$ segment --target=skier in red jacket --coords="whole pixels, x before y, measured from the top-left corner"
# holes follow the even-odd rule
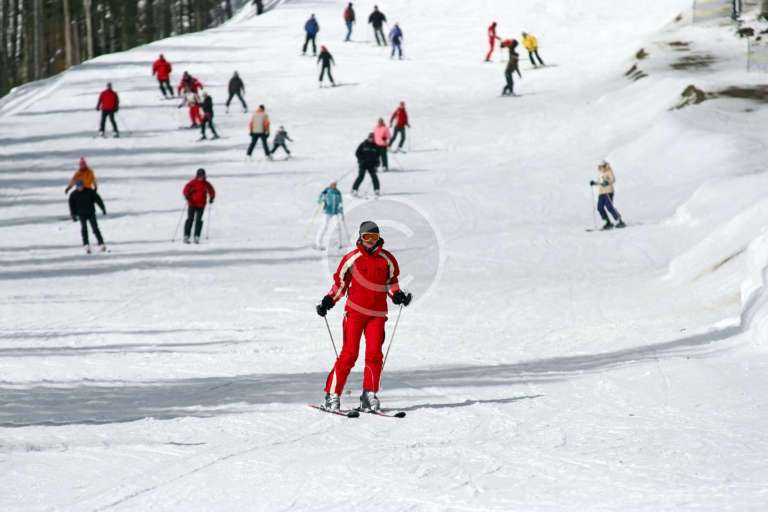
[[[117,94],[112,88],[112,85],[110,81],[105,90],[100,93],[96,108],[97,111],[101,110],[101,117],[99,135],[103,137],[105,136],[105,129],[106,119],[109,118],[114,133],[114,137],[119,137],[119,131],[115,119],[115,114],[119,109],[119,98]]]
[[[361,335],[365,333],[366,342],[363,390],[360,400],[360,409],[366,411],[380,411],[380,402],[377,396],[383,364],[383,348],[388,297],[397,305],[409,306],[413,295],[401,290],[398,283],[399,267],[396,258],[382,247],[384,242],[380,237],[379,228],[372,220],[361,223],[356,249],[344,256],[334,276],[334,284],[328,293],[316,307],[317,313],[323,317],[343,296],[347,295],[343,325],[343,344],[342,349],[327,379],[323,407],[327,410],[340,410],[340,397],[348,376],[358,357]]]
[[[394,132],[389,144],[389,148],[393,145],[399,134],[401,136],[398,147],[394,152],[401,152],[406,139],[406,127],[410,128],[409,120],[404,101],[401,101],[398,108],[396,110],[392,115],[390,119],[390,127],[394,126]]]
[[[184,243],[189,245],[193,221],[195,224],[194,243],[198,244],[203,225],[203,214],[207,203],[213,204],[216,194],[214,187],[207,181],[205,169],[199,168],[196,173],[196,177],[185,185],[183,192],[188,204],[188,216],[184,228]]]
[[[172,70],[172,66],[170,62],[166,61],[164,55],[160,54],[157,60],[153,63],[152,70],[153,75],[156,75],[163,98],[174,97],[173,89],[170,83],[170,74]]]
[[[190,128],[197,128],[202,124],[203,120],[200,108],[200,99],[198,93],[203,87],[202,83],[185,71],[177,89],[178,94],[183,97],[183,101],[178,107],[188,106],[189,115],[191,122]]]
[[[496,40],[500,40],[496,32],[497,22],[494,21],[488,28],[489,48],[485,61],[490,63],[493,52],[495,48],[495,44]]]

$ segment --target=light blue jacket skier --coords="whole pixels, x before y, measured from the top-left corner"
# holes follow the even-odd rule
[[[324,215],[324,221],[320,229],[317,234],[315,242],[315,249],[325,249],[325,244],[326,233],[331,223],[335,220],[338,233],[338,247],[342,248],[344,243],[343,222],[343,207],[342,196],[337,187],[336,182],[332,182],[320,195],[318,199],[318,203],[322,204]]]

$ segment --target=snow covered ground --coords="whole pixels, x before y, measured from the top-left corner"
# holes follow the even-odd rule
[[[768,255],[764,107],[748,99],[719,99],[673,111],[690,83],[706,91],[761,83],[762,75],[744,73],[744,46],[729,25],[690,25],[690,1],[390,0],[381,9],[404,29],[406,61],[391,61],[362,22],[345,45],[340,0],[286,0],[263,17],[244,11],[226,26],[95,59],[53,79],[27,86],[0,101],[0,475],[0,511],[199,510],[549,511],[554,510],[764,510],[768,501],[768,358],[766,351],[767,296],[762,289]],[[319,253],[310,248],[316,196],[334,178],[346,194],[354,177],[354,150],[379,117],[388,117],[399,100],[406,100],[412,120],[412,152],[392,158],[393,172],[380,174],[385,197],[378,202],[345,198],[349,228],[364,218],[378,219],[417,299],[403,314],[383,379],[383,405],[409,412],[405,420],[370,417],[349,420],[312,411],[334,358],[327,333],[313,306],[326,293],[339,252]],[[216,101],[221,140],[199,144],[176,103],[161,100],[149,66],[161,51],[175,64],[175,82],[185,68],[202,80]],[[227,81],[235,68],[245,80],[249,105],[266,104],[274,125],[285,125],[295,142],[290,161],[244,161],[248,114],[223,112]],[[99,220],[112,252],[86,256],[79,246],[79,228],[68,220],[63,188],[82,155],[95,170],[110,215]],[[532,71],[523,50],[519,98],[500,98],[505,62],[483,63],[486,26],[496,19],[502,36],[538,35],[547,68]],[[183,205],[180,189],[202,165],[219,193],[210,221],[210,238],[198,247],[170,243]],[[594,234],[589,181],[605,157],[617,171],[617,204],[631,228]],[[314,59],[299,56],[303,22],[313,11],[338,65],[334,75],[345,87],[318,89]],[[122,98],[120,121],[131,137],[95,140],[97,94],[110,79]],[[359,392],[360,373],[353,373],[344,403],[353,405]],[[623,75],[634,63],[648,76],[637,82]],[[342,307],[328,315],[338,343]],[[360,3],[357,16],[366,18],[372,3]],[[680,66],[688,56],[709,64]]]

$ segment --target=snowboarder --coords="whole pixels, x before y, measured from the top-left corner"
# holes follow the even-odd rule
[[[201,106],[203,113],[202,118],[201,129],[202,135],[200,140],[207,140],[206,131],[206,127],[209,127],[213,135],[214,140],[219,138],[213,123],[214,111],[212,97],[207,92],[203,91],[202,93],[203,101]]]
[[[346,42],[350,41],[354,24],[356,20],[356,17],[352,2],[350,2],[345,10],[343,15],[344,19],[347,29],[347,34],[345,38]]]
[[[160,54],[157,60],[153,63],[152,70],[153,75],[155,75],[158,81],[161,92],[164,98],[173,98],[174,96],[173,89],[170,83],[170,75],[172,71],[172,64],[166,60],[163,54]]]
[[[207,203],[213,204],[216,195],[214,187],[207,181],[205,170],[201,168],[196,171],[196,177],[187,183],[183,189],[183,194],[187,201],[188,205],[188,215],[184,227],[184,237],[183,242],[189,245],[193,222],[195,223],[194,240],[195,245],[199,243],[203,225],[203,214]]]
[[[590,186],[598,186],[598,202],[597,209],[601,217],[605,223],[601,230],[611,230],[614,226],[611,222],[607,212],[609,212],[616,222],[615,227],[620,228],[627,227],[623,221],[621,215],[615,208],[613,202],[615,177],[612,169],[609,163],[605,161],[598,165],[599,176],[597,181],[590,181]]]
[[[313,56],[317,55],[316,42],[316,36],[319,31],[319,25],[313,13],[310,17],[306,22],[304,28],[306,35],[304,44],[302,50],[302,55],[305,55],[307,50],[308,45],[311,40],[313,52]]]
[[[378,46],[386,46],[387,44],[386,38],[383,29],[383,24],[387,22],[386,17],[379,9],[376,4],[373,11],[370,15],[368,21],[372,26],[374,30],[375,39]]]
[[[334,181],[321,193],[318,199],[318,203],[322,205],[324,216],[324,220],[320,230],[318,231],[315,242],[315,248],[321,251],[325,249],[324,243],[326,233],[331,223],[336,221],[336,227],[338,231],[338,249],[343,248],[344,235],[342,230],[343,226],[343,205],[342,196],[337,187],[337,183]]]
[[[378,147],[375,143],[375,137],[374,133],[370,133],[367,139],[360,144],[357,149],[355,154],[358,162],[359,174],[352,186],[352,195],[359,198],[358,191],[359,187],[365,176],[367,171],[370,175],[373,186],[374,192],[376,196],[380,196],[380,186],[377,174],[377,170],[380,159],[380,151]]]
[[[85,187],[83,180],[77,180],[75,184],[76,190],[69,197],[69,206],[70,212],[73,222],[80,220],[82,241],[87,253],[91,254],[91,247],[89,241],[88,224],[90,224],[102,252],[106,251],[106,247],[97,222],[95,205],[98,205],[105,216],[106,210],[102,199],[94,189]]]
[[[538,67],[538,65],[545,66],[545,65],[539,54],[538,49],[538,42],[537,38],[533,35],[522,31],[522,38],[523,46],[527,49],[529,56],[530,62],[534,67]],[[534,55],[538,60],[538,64],[534,59]]]
[[[403,33],[397,22],[394,26],[388,35],[390,39],[392,47],[391,56],[390,58],[394,58],[396,50],[398,53],[398,57],[401,61],[403,57],[402,46]]]
[[[333,87],[337,86],[336,85],[331,72],[331,68],[333,64],[335,67],[335,62],[331,54],[325,46],[321,46],[321,51],[319,56],[317,62],[322,64],[319,80],[320,87],[322,87],[323,82],[326,71],[330,81]]]
[[[509,48],[509,59],[505,71],[506,84],[502,92],[502,96],[510,95],[515,97],[514,88],[514,72],[517,72],[521,79],[522,77],[519,68],[519,55],[516,51],[518,44],[517,40],[513,39],[503,40],[500,46],[502,48]]]
[[[70,189],[74,187],[78,181],[83,183],[84,188],[93,190],[97,190],[97,184],[94,172],[89,167],[84,157],[81,157],[79,161],[79,166],[77,171],[73,175],[65,189],[65,194],[68,194]]]
[[[365,333],[365,366],[363,374],[363,389],[360,399],[360,409],[367,412],[381,410],[381,404],[377,396],[383,367],[383,348],[387,315],[387,297],[396,305],[408,306],[412,300],[412,294],[401,290],[398,283],[399,265],[393,254],[384,249],[378,225],[370,220],[360,224],[359,237],[355,249],[343,257],[333,278],[333,287],[316,307],[317,314],[324,317],[331,308],[346,295],[347,296],[343,324],[343,343],[341,351],[327,379],[325,387],[325,399],[322,405],[325,410],[340,411],[340,398],[348,376],[358,357],[361,336]]]
[[[497,35],[497,22],[494,21],[488,28],[489,50],[486,56],[485,62],[490,62],[495,48],[495,44],[496,40],[501,40]]]
[[[271,160],[272,158],[268,145],[268,139],[270,132],[270,122],[268,114],[266,112],[264,105],[260,105],[253,115],[249,124],[249,129],[251,138],[251,142],[247,151],[247,156],[251,157],[253,151],[259,140],[262,141],[265,154],[267,158]]]
[[[275,136],[273,143],[273,147],[270,153],[274,154],[278,148],[282,148],[287,154],[287,158],[291,158],[291,153],[287,147],[285,140],[293,142],[293,141],[289,136],[283,126],[280,126]]]
[[[395,152],[401,151],[406,140],[406,127],[410,128],[409,120],[404,101],[401,101],[398,108],[393,113],[390,119],[390,127],[394,126],[394,133],[389,144],[390,148],[394,143],[400,134],[400,142]]]
[[[374,141],[379,150],[381,163],[386,173],[388,170],[388,156],[387,152],[390,140],[390,133],[389,129],[385,123],[383,118],[380,117],[374,130]]]
[[[101,110],[101,117],[99,133],[101,137],[105,137],[105,126],[107,118],[109,118],[114,134],[115,138],[119,137],[119,131],[115,119],[115,115],[119,109],[119,97],[112,87],[112,82],[107,83],[106,89],[100,93],[96,108],[97,111]]]
[[[249,110],[243,96],[245,93],[245,86],[237,71],[235,71],[234,74],[230,80],[228,86],[229,97],[226,103],[226,111],[229,112],[229,108],[232,100],[236,95],[242,105],[244,114]]]

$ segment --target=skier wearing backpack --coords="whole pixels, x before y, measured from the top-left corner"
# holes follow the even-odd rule
[[[203,100],[201,107],[203,113],[202,118],[201,131],[202,135],[200,140],[207,140],[206,131],[206,127],[209,127],[213,135],[212,139],[218,139],[219,137],[214,126],[213,121],[214,113],[212,97],[206,92],[204,90],[202,94]]]
[[[408,114],[405,107],[405,102],[401,101],[398,108],[393,113],[390,119],[390,127],[394,126],[394,133],[389,143],[390,148],[394,143],[400,135],[400,142],[395,152],[401,152],[406,139],[406,127],[410,128]]]
[[[398,52],[398,57],[401,61],[403,57],[402,46],[403,33],[398,23],[396,23],[392,29],[389,34],[390,41],[392,46],[391,57],[389,58],[394,58],[396,52]]]
[[[157,60],[153,63],[152,70],[153,75],[155,75],[158,81],[161,92],[164,98],[173,98],[174,96],[173,89],[170,83],[170,76],[172,69],[171,63],[166,60],[163,54],[160,54]]]
[[[205,170],[201,168],[196,171],[196,177],[187,183],[183,189],[183,195],[187,201],[188,205],[188,216],[184,226],[184,236],[183,243],[189,244],[193,223],[195,224],[194,239],[194,244],[199,244],[201,234],[203,225],[203,214],[207,203],[213,204],[216,194],[214,187],[207,181]]]
[[[354,24],[356,20],[356,15],[353,6],[352,2],[350,2],[345,10],[343,15],[346,27],[347,27],[347,34],[345,38],[346,42],[350,41]]]
[[[387,316],[387,297],[395,304],[407,307],[413,299],[412,295],[400,289],[398,281],[400,270],[395,256],[383,248],[384,243],[378,225],[370,220],[360,224],[359,236],[355,249],[343,257],[333,278],[333,286],[316,307],[317,314],[325,318],[328,311],[346,295],[346,301],[343,325],[343,343],[341,351],[326,381],[324,401],[321,408],[331,411],[341,411],[340,398],[349,374],[358,357],[361,337],[365,333],[365,365],[363,373],[363,389],[360,399],[360,410],[367,412],[376,412],[382,410],[378,395],[384,359],[383,349]]]
[[[273,146],[270,152],[273,156],[278,148],[282,148],[286,152],[287,156],[286,158],[291,158],[291,152],[288,150],[285,140],[293,142],[293,140],[288,136],[287,132],[283,126],[280,126],[276,134],[273,142]]]
[[[601,230],[609,230],[615,228],[608,215],[609,212],[614,219],[616,228],[623,228],[627,226],[623,221],[621,215],[616,209],[613,202],[615,189],[614,191],[615,176],[609,163],[605,161],[598,166],[598,181],[590,181],[590,186],[598,186],[598,202],[597,209],[602,219],[605,223]]]
[[[379,9],[375,4],[373,12],[369,15],[368,23],[372,25],[377,45],[380,46],[387,46],[387,41],[385,35],[383,31],[383,24],[387,21],[386,17]]]
[[[268,145],[268,139],[270,132],[270,121],[264,105],[259,105],[258,109],[254,113],[249,124],[249,130],[251,138],[251,142],[247,151],[247,157],[251,157],[253,151],[259,140],[262,140],[264,151],[266,157],[271,160],[272,158]]]
[[[390,140],[390,133],[389,129],[385,123],[383,118],[380,117],[374,130],[374,141],[379,150],[381,163],[386,173],[388,170],[388,148]]]
[[[324,220],[320,230],[318,232],[315,241],[314,249],[325,250],[324,242],[326,233],[332,222],[336,222],[336,227],[338,231],[338,248],[342,249],[344,239],[342,219],[343,217],[343,202],[341,193],[337,188],[337,183],[334,181],[321,193],[318,199],[318,203],[322,205],[324,216]]]
[[[243,96],[245,93],[245,86],[237,71],[235,71],[234,74],[230,80],[228,86],[229,97],[226,103],[226,112],[229,113],[229,108],[232,100],[236,95],[242,105],[244,114],[249,110]]]
[[[81,157],[79,161],[79,166],[77,171],[75,172],[65,188],[65,194],[68,194],[70,189],[74,187],[78,181],[83,183],[84,188],[93,190],[97,190],[97,184],[95,175],[92,169],[88,166],[84,157]]]
[[[82,241],[87,253],[91,254],[91,247],[89,241],[88,224],[90,224],[102,252],[106,251],[106,247],[97,222],[95,205],[98,205],[105,216],[106,210],[102,199],[94,189],[86,188],[82,180],[77,180],[75,184],[76,190],[70,195],[68,200],[70,212],[73,222],[80,220]]]
[[[523,45],[528,52],[530,61],[534,67],[538,67],[538,65],[545,66],[545,65],[539,54],[538,49],[539,47],[537,38],[533,35],[522,31],[522,39]],[[538,64],[534,59],[534,55],[538,60]]]
[[[514,89],[514,72],[517,72],[521,79],[522,77],[519,67],[519,54],[515,51],[519,43],[514,39],[503,40],[500,46],[502,48],[509,48],[509,59],[505,71],[506,84],[502,92],[502,96],[515,96]]]
[[[100,123],[99,134],[101,137],[105,137],[105,126],[107,118],[109,118],[114,134],[115,139],[119,137],[119,131],[115,119],[115,115],[119,109],[119,97],[112,87],[112,82],[107,83],[106,89],[100,93],[96,108],[97,111],[101,110],[101,119]]]
[[[330,81],[333,87],[337,86],[336,85],[331,73],[331,69],[332,65],[335,66],[335,62],[331,54],[325,46],[321,46],[321,51],[319,56],[317,62],[322,64],[321,70],[319,78],[319,84],[321,88],[324,80],[325,73],[327,72]]]
[[[501,39],[497,35],[497,22],[494,21],[488,28],[489,50],[486,56],[485,62],[490,62],[495,48],[495,42]]]
[[[381,155],[379,147],[375,143],[375,137],[374,133],[370,133],[365,141],[362,142],[358,147],[355,154],[358,162],[359,171],[358,176],[353,184],[352,193],[353,197],[359,197],[358,192],[359,187],[364,179],[366,172],[370,175],[375,195],[380,196],[380,184],[377,175],[377,170]]]
[[[313,55],[317,55],[316,40],[316,36],[320,29],[317,21],[314,14],[311,14],[310,18],[306,21],[304,28],[306,37],[302,50],[302,55],[305,55],[307,50],[308,45],[310,42],[312,43]]]

